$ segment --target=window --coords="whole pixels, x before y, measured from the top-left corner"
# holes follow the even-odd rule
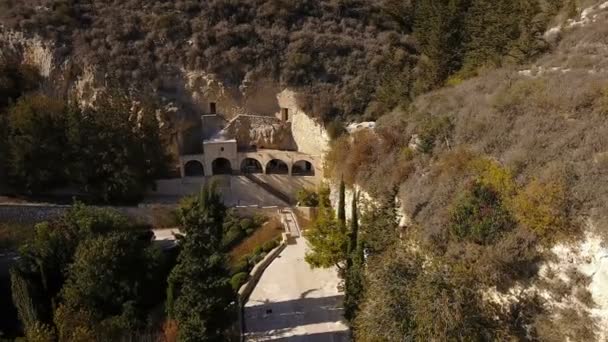
[[[287,108],[282,108],[281,111],[281,117],[282,121],[288,121],[289,119],[289,109]]]
[[[209,110],[210,114],[216,114],[216,103],[214,102],[210,102],[209,106]]]
[[[222,152],[224,152],[224,147],[221,147],[220,150]]]

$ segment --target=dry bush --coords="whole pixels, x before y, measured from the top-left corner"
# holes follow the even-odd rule
[[[515,196],[510,204],[510,206],[517,220],[523,225],[545,239],[549,239],[553,241],[557,240],[559,235],[571,233],[566,230],[569,226],[567,194],[565,182],[559,179],[551,181],[544,181],[534,180]]]
[[[590,316],[588,312],[577,310],[573,308],[562,308],[564,309],[553,310],[537,318],[533,326],[538,336],[539,340],[550,342],[560,342],[565,340],[576,341],[596,341],[596,321]]]
[[[162,332],[162,338],[160,338],[158,342],[177,342],[178,340],[178,325],[177,321],[169,319],[163,323]]]
[[[347,185],[351,185],[361,180],[359,176],[359,171],[366,168],[376,160],[380,151],[380,140],[376,134],[369,130],[363,130],[357,132],[351,136],[345,135],[332,142],[330,150],[326,156],[325,173],[328,177],[336,179],[343,179]]]

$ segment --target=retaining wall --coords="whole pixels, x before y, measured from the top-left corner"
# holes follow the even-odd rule
[[[34,224],[56,218],[66,213],[71,206],[65,205],[39,205],[17,204],[2,204],[0,207],[0,222],[23,224]],[[157,227],[163,227],[169,225],[168,219],[171,212],[177,208],[177,205],[143,205],[135,207],[121,207],[95,206],[95,208],[115,210],[132,219],[143,224],[148,224]]]

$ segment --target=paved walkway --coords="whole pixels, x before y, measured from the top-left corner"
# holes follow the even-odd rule
[[[339,280],[335,269],[318,269],[312,270],[304,260],[304,256],[307,249],[305,238],[297,238],[295,244],[290,244],[265,271],[245,306],[244,318],[245,324],[245,341],[275,341],[338,342],[349,341],[348,329],[343,320],[343,313],[342,306],[343,294],[339,292],[337,288]]]

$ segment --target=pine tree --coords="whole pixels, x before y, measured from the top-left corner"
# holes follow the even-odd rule
[[[418,67],[419,76],[414,91],[418,93],[440,86],[448,76],[460,69],[462,64],[464,31],[463,22],[469,0],[422,0],[415,3],[414,35],[419,43],[422,54]]]
[[[224,335],[226,330],[233,322],[233,308],[231,303],[235,300],[230,282],[229,271],[226,267],[225,258],[221,248],[223,222],[226,214],[226,208],[213,187],[205,186],[200,195],[185,202],[180,209],[181,226],[185,235],[180,241],[182,250],[178,258],[178,262],[169,278],[169,284],[171,304],[168,308],[169,316],[177,321],[179,325],[179,337],[181,341],[225,341]]]

